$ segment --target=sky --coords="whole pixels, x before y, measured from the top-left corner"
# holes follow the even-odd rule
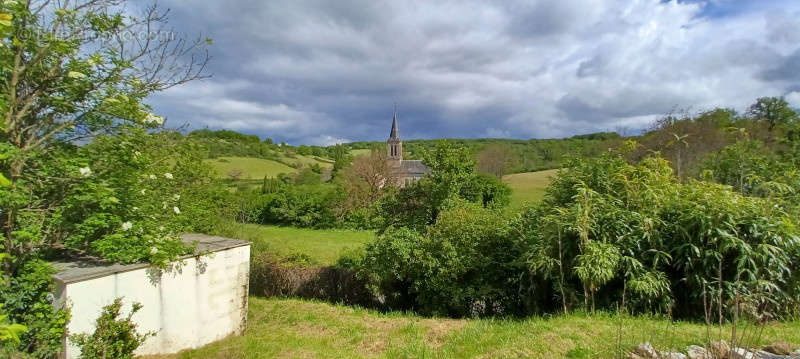
[[[460,138],[556,138],[601,131],[634,133],[648,127],[655,119],[677,109],[697,112],[723,106],[742,111],[761,96],[783,96],[794,106],[800,107],[800,0],[706,1],[604,0],[477,1],[228,0],[224,1],[160,0],[160,6],[171,9],[170,24],[182,33],[212,38],[209,78],[169,89],[150,98],[148,103],[174,127],[230,129],[292,144],[324,145],[363,140],[384,141],[388,136],[395,103],[403,139]]]

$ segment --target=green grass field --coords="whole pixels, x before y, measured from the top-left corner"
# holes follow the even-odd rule
[[[371,149],[354,149],[350,151],[350,154],[353,156],[365,155],[369,155],[371,151]]]
[[[284,257],[300,254],[308,256],[313,264],[322,265],[334,264],[343,252],[349,249],[359,248],[376,236],[371,231],[344,230],[320,230],[248,224],[237,224],[225,235],[253,242],[252,249],[253,254],[268,252]]]
[[[229,174],[232,170],[237,169],[242,171],[241,179],[262,179],[266,176],[271,177],[275,177],[281,173],[294,173],[296,169],[275,161],[257,158],[245,157],[221,157],[219,158],[206,160],[216,171],[219,178],[229,178]]]
[[[680,350],[691,344],[703,344],[706,340],[706,327],[701,324],[680,322],[674,323],[664,319],[618,316],[601,313],[590,315],[579,314],[561,315],[546,318],[536,317],[521,320],[505,319],[454,319],[428,318],[402,313],[381,313],[369,310],[318,302],[292,299],[268,299],[250,297],[247,328],[244,335],[223,340],[198,349],[158,358],[427,358],[503,358],[514,357],[547,358],[614,358],[619,348],[628,349],[641,342],[650,341],[659,351],[672,348]],[[800,322],[767,324],[757,344],[766,344],[779,339],[795,343],[800,342]],[[729,337],[729,328],[724,329],[720,337],[717,329],[711,328],[712,339]]]
[[[259,158],[245,157],[222,157],[205,160],[216,170],[218,178],[230,178],[229,173],[234,169],[242,170],[242,175],[241,179],[262,179],[266,176],[271,177],[275,177],[281,173],[293,173],[298,170],[289,166],[284,163],[296,163],[298,166],[302,166],[318,164],[324,168],[329,168],[333,166],[332,161],[312,156],[295,155],[294,157],[287,157],[285,156],[280,159],[283,163],[271,160]]]
[[[294,163],[300,166],[312,165],[317,164],[324,168],[334,166],[332,161],[313,156],[307,156],[296,154],[291,156],[287,156],[282,154],[280,160],[281,162],[290,163]]]
[[[527,204],[538,202],[543,197],[546,187],[550,182],[550,178],[555,175],[558,170],[548,170],[544,171],[532,172],[507,175],[503,177],[503,181],[512,188],[511,202],[509,207],[514,210],[522,208]]]

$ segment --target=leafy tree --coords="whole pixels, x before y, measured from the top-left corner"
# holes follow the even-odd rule
[[[350,165],[342,170],[338,178],[337,185],[345,195],[343,200],[340,204],[340,210],[344,213],[371,207],[389,193],[392,187],[397,181],[396,172],[388,162],[386,152],[374,148],[369,155],[356,156]]]
[[[348,147],[342,144],[338,144],[328,148],[328,152],[330,157],[334,160],[334,163],[332,171],[332,175],[335,177],[341,169],[345,168],[349,165],[353,158]]]
[[[778,125],[783,125],[793,123],[798,120],[798,114],[790,108],[788,103],[783,97],[763,97],[757,99],[755,103],[748,108],[748,115],[758,121],[762,121],[769,124],[769,129],[772,130]]]
[[[487,173],[499,178],[506,174],[510,169],[516,166],[516,155],[508,145],[503,144],[489,145],[478,154],[477,164],[477,168],[479,172]]]
[[[59,2],[33,0],[0,2],[0,70],[3,74],[3,89],[0,93],[0,175],[0,247],[10,254],[0,265],[10,276],[9,286],[0,287],[0,294],[11,319],[30,328],[21,338],[20,349],[37,357],[50,357],[59,349],[67,313],[53,308],[46,295],[51,289],[51,270],[43,259],[57,245],[81,249],[111,260],[125,262],[150,261],[162,264],[190,250],[176,236],[188,224],[179,217],[188,210],[179,190],[202,184],[203,171],[195,156],[167,160],[161,156],[169,149],[175,149],[175,137],[165,134],[158,138],[146,132],[161,127],[164,121],[144,101],[150,94],[202,77],[207,58],[203,40],[187,41],[168,31],[166,13],[155,6],[147,7],[141,16],[129,16],[123,1],[89,0]]]
[[[423,161],[431,170],[424,178],[402,188],[393,196],[387,198],[381,203],[382,215],[385,221],[383,228],[390,226],[404,226],[419,229],[436,222],[439,213],[449,207],[458,200],[465,200],[479,203],[486,207],[497,208],[509,203],[510,188],[497,179],[479,175],[475,168],[475,162],[466,148],[457,146],[447,141],[440,141],[434,151],[423,151]]]

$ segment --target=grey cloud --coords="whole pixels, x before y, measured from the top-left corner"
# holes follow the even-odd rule
[[[332,1],[252,1],[202,2],[183,0],[161,0],[172,9],[174,26],[189,33],[200,32],[214,38],[212,79],[168,91],[151,98],[155,109],[174,123],[188,123],[193,127],[227,127],[292,143],[327,143],[338,140],[383,140],[386,134],[394,101],[399,107],[404,138],[508,136],[520,138],[563,136],[635,124],[678,107],[744,106],[756,97],[798,87],[798,45],[789,29],[791,18],[756,9],[719,18],[703,12],[706,7],[693,3],[593,1],[446,2]],[[786,1],[785,6],[800,9],[800,5]]]

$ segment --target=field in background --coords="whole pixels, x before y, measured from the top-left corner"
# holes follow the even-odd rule
[[[248,224],[236,224],[226,235],[231,237],[253,242],[251,250],[255,254],[267,252],[283,257],[291,257],[301,254],[310,259],[312,265],[327,265],[334,264],[341,254],[347,250],[361,247],[375,236],[373,232],[353,230],[320,230]]]
[[[265,159],[246,157],[220,157],[218,158],[204,160],[208,163],[215,169],[219,178],[229,178],[229,173],[234,169],[242,171],[241,179],[262,179],[266,176],[271,177],[275,177],[281,173],[291,173],[296,171],[296,169],[275,161]]]
[[[294,163],[298,167],[317,164],[323,168],[331,168],[334,164],[329,160],[313,156],[296,155],[293,157],[282,156],[279,161],[249,157],[222,157],[204,160],[208,163],[216,170],[218,178],[228,179],[231,172],[234,169],[243,171],[240,179],[263,179],[265,176],[270,177],[275,177],[279,174],[284,173],[293,173],[298,170],[285,164],[286,163]]]
[[[512,188],[512,193],[510,207],[512,209],[519,209],[525,206],[525,204],[535,203],[541,200],[544,194],[546,188],[550,182],[552,176],[555,176],[558,170],[546,170],[542,171],[514,174],[504,176],[502,180]]]
[[[579,314],[561,315],[546,318],[465,320],[430,318],[401,313],[381,313],[369,310],[318,302],[292,299],[269,299],[250,297],[247,329],[244,335],[223,340],[198,349],[158,358],[420,358],[428,357],[455,358],[473,357],[496,358],[519,357],[544,358],[613,358],[618,348],[628,349],[641,342],[649,341],[659,350],[672,348],[682,350],[690,344],[703,344],[706,340],[706,327],[701,324],[680,322],[672,323],[665,319],[645,317],[625,317],[599,313],[592,315]],[[770,324],[765,327],[758,344],[766,344],[779,339],[791,342],[800,342],[800,322]],[[722,338],[730,334],[730,328],[722,330]],[[711,329],[712,337],[718,335],[718,329]]]
[[[352,149],[349,153],[353,156],[365,155],[369,155],[371,151],[371,149]]]

